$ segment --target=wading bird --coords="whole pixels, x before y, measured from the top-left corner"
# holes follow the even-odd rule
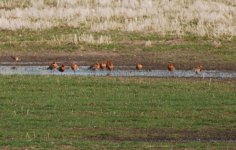
[[[96,70],[100,69],[100,64],[98,63],[94,63],[96,64],[91,65],[88,69]]]
[[[197,65],[194,70],[194,71],[196,74],[200,74],[203,70],[203,65]]]
[[[136,70],[141,70],[143,66],[143,65],[139,63],[137,64],[136,65]]]
[[[106,68],[110,70],[110,71],[114,69],[114,67],[113,63],[109,60],[108,59],[106,66],[108,67]]]
[[[16,66],[15,66],[18,60],[19,61],[20,60],[19,57],[15,56],[10,56],[14,61],[14,66],[12,66],[12,69],[16,69]]]
[[[167,68],[169,72],[173,72],[175,69],[175,68],[174,64],[170,63],[169,63],[167,67]]]
[[[46,69],[51,70],[56,70],[58,67],[57,63],[54,61],[49,65],[50,66]]]
[[[107,66],[105,62],[101,62],[100,65],[101,70],[102,69],[106,69]]]
[[[11,56],[11,57],[14,61],[15,62],[19,61],[20,60],[19,57],[15,56]]]
[[[60,73],[62,74],[65,70],[65,65],[63,63],[58,69],[58,71],[62,72]]]
[[[74,72],[75,75],[76,70],[80,69],[79,68],[79,66],[77,64],[73,63],[71,64],[71,68]]]

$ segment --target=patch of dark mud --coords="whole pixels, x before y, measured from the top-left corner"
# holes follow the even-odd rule
[[[221,130],[213,129],[193,130],[187,129],[183,129],[179,130],[175,129],[123,129],[125,130],[119,129],[107,129],[95,128],[97,129],[93,129],[95,134],[97,130],[98,131],[104,131],[110,134],[97,134],[84,137],[82,138],[86,140],[105,141],[114,141],[121,142],[125,141],[142,142],[193,142],[197,141],[202,142],[236,142],[236,130],[230,129]]]

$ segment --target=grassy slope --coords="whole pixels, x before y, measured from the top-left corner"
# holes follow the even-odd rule
[[[175,143],[165,142],[143,142],[147,139],[151,137],[155,138],[163,135],[167,139],[180,140],[186,138],[179,132],[176,134],[168,131],[198,131],[204,135],[195,135],[200,137],[209,136],[206,131],[223,131],[236,129],[235,119],[236,111],[236,81],[209,81],[209,79],[203,80],[175,79],[124,78],[105,78],[83,77],[35,76],[0,76],[0,114],[1,118],[0,122],[0,145],[6,148],[13,147],[40,147],[70,149],[74,147],[80,147],[85,149],[92,148],[115,148],[119,149],[124,148],[151,148],[160,147],[168,149],[173,147],[180,148],[186,147],[191,148],[214,148],[218,149],[234,147],[236,143],[182,142]],[[158,130],[166,132],[158,132]]]
[[[233,21],[233,10],[228,13],[228,9],[235,7],[235,2],[222,0],[210,0],[214,3],[208,3],[196,2],[201,4],[203,8],[208,7],[212,9],[203,13],[204,17],[201,15],[196,15],[201,13],[197,11],[191,11],[194,7],[199,8],[195,1],[191,0],[192,1],[181,1],[177,8],[176,5],[170,5],[170,10],[162,15],[168,20],[177,16],[183,17],[183,20],[177,20],[176,25],[180,24],[179,29],[181,32],[185,28],[189,30],[200,22],[204,22],[202,29],[208,28],[208,31],[209,37],[198,37],[189,34],[199,35],[190,31],[186,32],[185,36],[178,38],[174,31],[171,36],[162,37],[162,36],[152,32],[146,33],[150,30],[146,30],[143,32],[122,32],[122,30],[118,28],[111,30],[107,30],[99,32],[93,32],[90,30],[91,24],[97,25],[103,21],[107,21],[105,15],[101,13],[100,19],[95,17],[94,19],[92,14],[84,21],[78,21],[80,25],[75,28],[66,25],[70,19],[77,19],[84,15],[74,14],[76,16],[66,17],[58,20],[53,20],[56,24],[55,28],[45,30],[31,31],[27,29],[22,29],[14,31],[6,30],[1,30],[0,39],[0,60],[3,56],[13,54],[24,56],[29,56],[34,55],[43,57],[52,54],[75,54],[71,52],[109,52],[132,56],[141,55],[141,56],[145,55],[147,60],[154,61],[158,60],[164,64],[165,64],[169,61],[173,61],[177,64],[184,64],[192,62],[194,63],[213,64],[216,66],[219,64],[228,65],[236,64],[236,37],[230,37],[225,33],[217,39],[212,38],[212,30],[217,31],[216,28],[210,28],[214,26],[218,27],[222,25],[222,27],[219,31],[223,33],[224,29],[227,29],[227,24],[231,24]],[[82,33],[91,34],[96,37],[102,35],[106,35],[112,38],[113,44],[106,44],[96,45],[85,43],[74,44],[73,39],[74,33],[79,37]],[[12,10],[18,7],[25,14],[24,8],[32,8],[30,4],[39,5],[38,1],[31,2],[30,0],[18,1],[13,0],[9,2],[1,1],[1,9]],[[136,15],[130,18],[125,15],[116,15],[107,20],[124,23],[127,20],[143,19],[155,17],[150,13],[136,16],[138,14],[143,13],[138,11],[139,9],[133,11]],[[59,1],[53,0],[45,0],[41,7],[53,7],[61,8]],[[91,7],[103,9],[102,5],[92,0],[88,1],[89,2],[78,1],[80,6],[85,4]],[[46,22],[47,16],[38,16],[37,13],[34,17],[26,19],[37,21],[44,18]],[[24,21],[26,20],[18,16],[14,17],[14,13],[10,13],[5,17],[10,20],[18,18]],[[184,19],[186,8],[191,7],[189,17],[185,18]],[[66,14],[70,14],[72,6],[68,5],[64,13]],[[145,47],[145,42],[149,40],[153,42],[151,47]],[[221,6],[225,9],[215,9],[216,6]],[[162,1],[161,6],[166,3],[168,5],[168,1]],[[64,6],[66,1],[61,1],[60,4]],[[113,8],[112,4],[108,4],[108,8]],[[206,19],[208,13],[212,18]],[[220,46],[215,45],[215,43],[221,42]],[[160,9],[160,12],[165,11],[167,9]],[[146,56],[145,53],[149,53],[151,55]],[[222,24],[222,19],[219,18],[225,18]],[[39,13],[44,13],[40,10],[39,8]],[[126,5],[130,8],[129,4],[124,4]],[[231,25],[233,33],[233,24]],[[182,13],[178,13],[185,9]],[[225,22],[226,26],[223,26]],[[217,21],[212,21],[212,19]]]
[[[204,64],[212,64],[236,63],[236,43],[236,38],[232,38],[230,41],[223,38],[219,39],[212,39],[204,37],[185,36],[181,38],[177,38],[173,36],[162,37],[153,33],[128,33],[113,31],[102,33],[90,33],[95,36],[106,35],[111,36],[113,43],[111,44],[103,44],[99,45],[95,44],[82,43],[74,44],[73,41],[67,41],[71,35],[75,34],[80,35],[86,33],[91,34],[82,27],[78,29],[68,28],[53,29],[42,31],[1,31],[0,40],[0,49],[1,55],[7,55],[15,53],[22,55],[31,55],[44,56],[50,54],[69,54],[73,55],[73,52],[110,52],[119,53],[119,54],[133,57],[133,55],[142,55],[142,53],[153,53],[150,61],[161,60],[166,63],[171,60],[176,63],[184,64],[192,61],[197,62],[204,62]],[[145,42],[149,40],[153,42],[151,47],[145,47]],[[221,46],[217,48],[214,44],[214,41],[221,42]],[[65,36],[65,40],[61,38]]]

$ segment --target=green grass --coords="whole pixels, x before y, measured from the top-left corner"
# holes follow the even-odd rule
[[[188,135],[182,134],[183,131],[193,131],[203,134],[197,135],[191,135],[201,138],[214,137],[217,136],[207,132],[223,131],[230,131],[235,132],[236,126],[235,118],[236,112],[236,81],[218,80],[206,80],[143,78],[107,78],[63,76],[0,76],[0,114],[1,118],[0,123],[0,148],[37,148],[70,149],[74,148],[89,149],[152,149],[161,148],[165,149],[176,148],[218,149],[233,148],[236,143],[224,142],[215,143],[213,142],[199,142],[195,141],[179,142],[145,142],[145,139],[162,137],[176,141],[187,138]]]
[[[7,54],[16,53],[29,53],[29,52],[41,54],[42,52],[46,53],[49,51],[57,53],[63,52],[67,53],[85,51],[113,52],[124,54],[136,54],[140,52],[149,52],[158,53],[158,55],[168,55],[165,53],[174,53],[177,60],[181,58],[184,55],[189,56],[187,55],[197,54],[198,60],[199,62],[204,61],[206,62],[209,61],[209,57],[213,59],[214,62],[226,62],[235,63],[236,51],[235,52],[236,44],[236,39],[234,36],[230,41],[223,37],[220,39],[213,39],[206,37],[199,37],[191,35],[187,35],[180,38],[173,35],[161,36],[157,34],[153,33],[140,33],[138,32],[130,33],[118,31],[110,31],[95,33],[89,31],[85,26],[81,25],[81,28],[71,28],[67,27],[57,28],[39,31],[22,30],[12,31],[5,30],[1,31],[0,40],[0,52]],[[107,44],[92,44],[81,42],[76,44],[67,40],[61,39],[61,37],[68,37],[69,40],[70,35],[78,34],[76,35],[78,36],[84,33],[87,34],[91,34],[96,37],[103,35],[107,35],[111,37],[113,43]],[[221,47],[216,48],[213,43],[215,41],[221,41]],[[151,47],[145,47],[145,42],[149,40],[153,42]],[[54,40],[56,36],[58,39]],[[167,56],[163,56],[164,59]],[[180,56],[178,55],[183,54]]]

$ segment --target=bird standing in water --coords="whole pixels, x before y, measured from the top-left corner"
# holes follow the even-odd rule
[[[79,66],[77,64],[73,63],[71,64],[71,68],[74,72],[75,75],[76,70],[80,69],[79,68]]]
[[[107,66],[106,63],[102,62],[100,64],[100,68],[104,70],[104,68],[105,70]]]
[[[170,63],[169,63],[167,67],[167,68],[169,72],[170,73],[174,73],[172,72],[176,69],[175,68],[174,64]]]
[[[136,65],[136,70],[141,70],[143,66],[143,65],[139,63],[137,64]]]
[[[106,62],[108,63],[106,65],[108,70],[109,68],[110,71],[114,69],[114,65],[113,64],[110,60]]]
[[[88,69],[96,70],[100,69],[100,64],[98,62],[94,64],[89,67]]]
[[[65,65],[63,63],[58,69],[58,71],[62,72],[60,73],[62,74],[65,70]]]
[[[194,70],[195,73],[197,74],[201,74],[201,73],[203,70],[203,65],[197,65]]]
[[[57,63],[54,61],[49,65],[50,66],[46,69],[49,70],[53,71],[53,75],[54,73],[54,72],[58,67]]]

